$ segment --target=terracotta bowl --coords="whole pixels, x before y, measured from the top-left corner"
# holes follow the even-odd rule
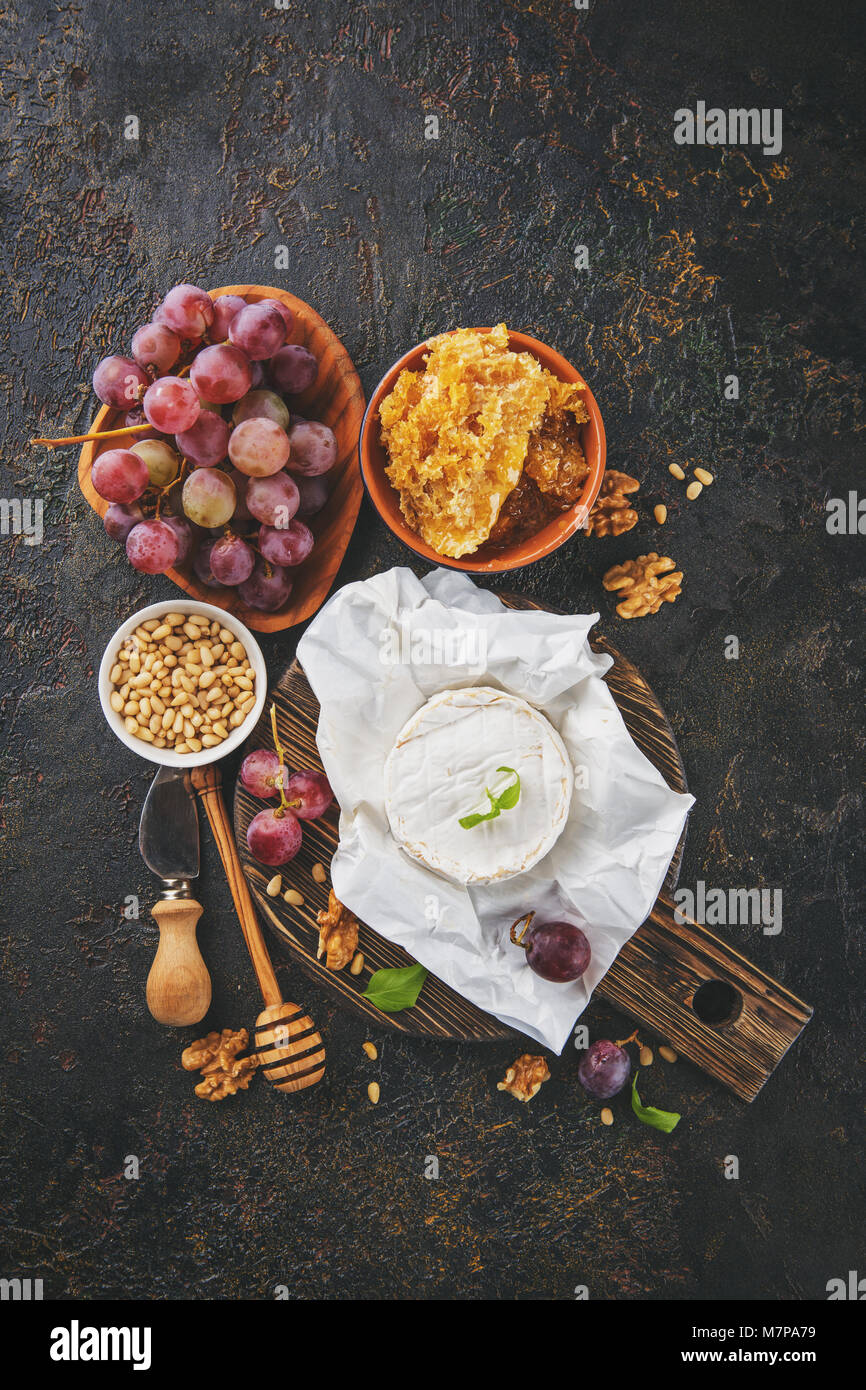
[[[606,462],[606,438],[601,414],[594,396],[579,372],[552,348],[523,333],[509,331],[509,345],[513,350],[529,352],[561,381],[582,383],[585,387],[584,398],[591,419],[581,427],[581,441],[589,471],[582,493],[572,506],[531,537],[495,551],[483,545],[475,554],[456,559],[440,555],[409,527],[400,508],[399,495],[390,482],[385,471],[388,460],[381,438],[379,407],[382,400],[392,389],[402,369],[421,370],[429,348],[426,342],[419,344],[395,362],[377,386],[367,406],[359,438],[359,454],[363,481],[375,508],[388,526],[415,554],[431,563],[458,570],[476,572],[503,572],[526,566],[550,554],[583,527],[587,515],[600,490]],[[487,327],[475,331],[488,332]]]
[[[297,413],[328,424],[337,437],[338,459],[331,475],[331,489],[324,509],[308,521],[317,544],[309,557],[297,570],[293,590],[283,608],[271,614],[248,608],[233,589],[215,590],[200,583],[189,563],[166,572],[169,579],[195,599],[237,615],[249,627],[264,632],[288,628],[309,618],[323,603],[335,579],[357,519],[363,490],[357,464],[356,443],[364,412],[362,387],[348,352],[323,319],[310,306],[284,290],[260,285],[233,285],[209,291],[213,297],[234,293],[251,302],[274,297],[291,308],[296,318],[288,341],[306,346],[320,361],[317,378],[307,391],[293,398],[292,408]],[[95,492],[90,477],[93,461],[104,449],[122,447],[134,441],[135,436],[85,444],[80,454],[78,476],[81,492],[101,517],[110,505]],[[93,430],[109,430],[123,427],[125,413],[102,407],[94,420]]]

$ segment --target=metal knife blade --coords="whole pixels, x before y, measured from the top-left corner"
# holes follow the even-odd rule
[[[194,793],[188,783],[186,771],[162,766],[154,779],[148,792],[141,815],[139,835],[140,852],[149,869],[162,880],[192,879],[198,877],[200,867],[198,818]]]

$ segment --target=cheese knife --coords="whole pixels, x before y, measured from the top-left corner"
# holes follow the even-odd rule
[[[211,999],[211,980],[196,941],[196,926],[203,909],[192,896],[189,883],[200,875],[199,832],[195,798],[183,770],[161,766],[148,791],[140,820],[139,849],[146,865],[163,882],[160,898],[151,911],[161,933],[157,950],[147,981],[146,996],[149,1011],[158,1022],[177,1027],[199,1022],[207,1012]]]

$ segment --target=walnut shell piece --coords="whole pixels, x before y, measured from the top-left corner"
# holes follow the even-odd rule
[[[618,592],[622,597],[616,608],[618,615],[627,619],[646,616],[658,611],[663,602],[673,602],[680,595],[683,577],[682,571],[675,571],[675,561],[669,557],[660,557],[655,551],[611,567],[604,576],[602,582],[605,590]]]
[[[627,500],[628,495],[638,491],[640,484],[637,480],[624,473],[608,469],[603,476],[601,487],[586,524],[586,535],[595,534],[600,537],[611,535],[616,537],[633,528],[638,522],[638,513]]]
[[[545,1057],[523,1054],[507,1069],[504,1080],[497,1084],[497,1089],[507,1091],[520,1101],[526,1103],[536,1095],[541,1086],[551,1076]]]
[[[319,943],[317,951],[317,960],[325,955],[326,966],[329,970],[338,971],[344,968],[352,959],[357,948],[359,924],[357,919],[337,898],[332,888],[329,893],[328,910],[317,913],[317,922],[319,926]]]

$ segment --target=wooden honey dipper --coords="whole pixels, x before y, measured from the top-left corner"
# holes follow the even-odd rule
[[[325,1048],[313,1022],[297,1005],[284,1001],[258,921],[237,851],[221,790],[221,775],[215,763],[191,769],[191,780],[204,805],[224,867],[244,937],[266,1006],[256,1021],[254,1046],[260,1060],[260,1067],[269,1082],[281,1091],[294,1092],[313,1086],[323,1078],[325,1067]]]

